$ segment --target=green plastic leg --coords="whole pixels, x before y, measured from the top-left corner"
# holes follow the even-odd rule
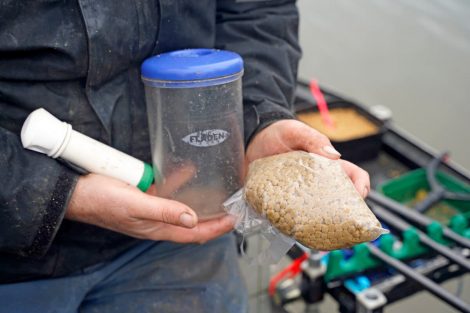
[[[362,243],[353,247],[354,252],[353,256],[346,261],[341,250],[336,250],[329,253],[327,269],[325,276],[325,281],[330,281],[339,277],[356,274],[378,266],[380,262],[374,258],[371,257],[366,243]],[[394,247],[396,239],[392,234],[382,235],[379,246],[381,250],[397,259],[407,259],[416,257],[427,252],[427,248],[421,245],[419,241],[419,237],[415,228],[408,228],[403,234],[403,240],[401,246],[398,248]]]
[[[470,237],[464,235],[467,233],[470,235],[470,231],[467,219],[464,215],[460,214],[453,216],[450,221],[450,225],[449,226],[452,230],[460,235],[470,238]]]
[[[352,257],[348,261],[344,260],[344,256],[341,250],[337,250],[330,252],[328,262],[327,270],[325,274],[325,281],[329,281],[338,277],[349,275],[361,272],[367,269],[372,268],[380,264],[379,261],[372,258],[366,244],[360,244],[353,247],[354,253]]]
[[[463,236],[467,238],[470,238],[470,228],[466,229],[463,233]]]
[[[330,252],[328,256],[328,260],[327,269],[324,277],[326,281],[329,281],[335,278],[342,276],[344,273],[343,267],[343,263],[346,262],[342,259],[344,258],[343,254],[341,250],[335,250]]]
[[[395,237],[391,234],[385,234],[387,235],[382,235],[380,239],[380,243],[379,246],[382,251],[389,255],[393,255],[394,253],[394,245],[396,241]]]
[[[427,235],[435,241],[441,244],[448,245],[451,243],[443,237],[443,231],[442,226],[439,222],[433,221],[432,223],[427,226]]]
[[[426,252],[428,250],[420,244],[419,237],[415,229],[414,228],[410,228],[403,232],[403,240],[401,246],[398,248],[394,248],[396,239],[390,234],[385,235],[381,237],[380,242],[380,249],[389,255],[395,258],[400,259],[407,259],[416,257]]]

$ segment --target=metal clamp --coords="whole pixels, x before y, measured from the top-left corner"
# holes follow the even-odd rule
[[[375,288],[369,288],[356,294],[356,313],[378,313],[382,312],[387,302],[386,298],[382,292]]]

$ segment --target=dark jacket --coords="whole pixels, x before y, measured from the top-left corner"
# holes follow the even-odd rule
[[[64,212],[79,175],[58,161],[22,148],[19,136],[22,124],[29,113],[36,108],[43,107],[60,119],[72,124],[74,129],[145,161],[151,162],[143,86],[140,77],[140,64],[149,56],[176,49],[199,47],[214,47],[238,52],[245,60],[243,83],[245,126],[245,139],[247,143],[253,134],[273,121],[293,117],[290,109],[293,99],[296,71],[300,53],[297,36],[298,16],[294,1],[281,0],[261,1],[237,0],[214,1],[208,0],[142,0],[138,1],[92,0],[0,0],[0,283],[11,282],[66,275],[93,264],[111,259],[138,242],[133,238],[89,225],[63,220]]]

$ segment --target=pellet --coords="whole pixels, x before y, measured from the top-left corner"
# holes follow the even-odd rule
[[[331,250],[349,247],[359,243],[374,240],[383,232],[380,223],[367,206],[349,178],[342,169],[338,161],[331,160],[318,155],[300,151],[294,151],[257,160],[250,164],[245,187],[245,199],[257,212],[268,219],[278,230],[310,248],[320,250]]]

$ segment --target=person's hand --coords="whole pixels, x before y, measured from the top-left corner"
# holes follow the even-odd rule
[[[137,238],[155,240],[165,240],[183,243],[202,243],[217,237],[233,229],[234,219],[230,215],[208,221],[199,223],[195,212],[185,205],[179,202],[154,196],[155,192],[154,186],[145,194],[135,187],[114,179],[95,174],[91,174],[80,177],[72,195],[65,217],[72,220],[90,224],[125,234]],[[174,179],[175,184],[179,186],[178,179]]]
[[[370,182],[368,173],[357,166],[345,160],[340,160],[341,155],[333,147],[329,139],[324,135],[309,126],[297,120],[281,120],[270,125],[254,136],[247,149],[245,164],[247,165],[256,159],[295,150],[301,150],[321,155],[334,160],[339,160],[343,169],[353,182],[358,192],[365,198],[370,190]]]

